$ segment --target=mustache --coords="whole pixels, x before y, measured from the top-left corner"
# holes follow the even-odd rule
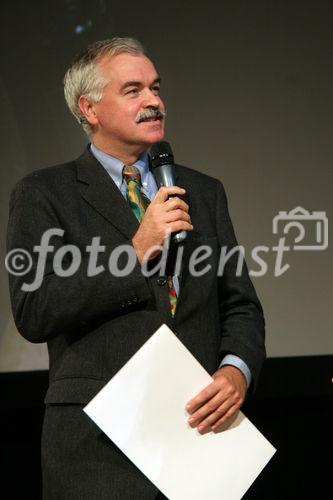
[[[138,113],[135,120],[137,124],[148,119],[164,119],[166,116],[166,112],[163,111],[157,108],[148,108],[146,109],[138,112]]]

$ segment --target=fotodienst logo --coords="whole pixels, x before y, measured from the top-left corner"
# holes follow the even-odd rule
[[[134,247],[130,244],[120,245],[114,248],[107,257],[107,266],[98,262],[99,256],[106,251],[106,246],[101,244],[101,236],[94,236],[85,249],[84,260],[81,251],[76,245],[71,244],[56,246],[51,242],[53,237],[63,238],[65,231],[60,228],[50,228],[42,234],[39,244],[34,246],[32,253],[23,248],[15,248],[9,251],[5,259],[5,266],[9,274],[17,276],[24,276],[32,271],[32,281],[28,283],[24,282],[20,288],[24,291],[35,291],[41,286],[47,269],[48,276],[52,272],[58,276],[65,278],[74,275],[80,268],[83,262],[86,267],[85,271],[88,278],[99,274],[108,270],[113,276],[121,278],[132,273],[138,262]],[[275,255],[273,277],[279,277],[290,269],[290,264],[285,262],[286,254],[292,251],[322,251],[328,249],[328,219],[324,211],[313,211],[312,213],[299,206],[289,211],[280,211],[272,220],[272,230],[274,235],[280,235],[276,245],[270,247],[266,245],[255,245],[250,252],[251,259],[260,268],[255,270],[249,269],[250,277],[260,277],[266,275],[268,271],[268,264],[264,256],[273,252]],[[157,274],[165,276],[170,242],[170,234],[162,246],[154,246],[147,251],[141,266],[142,274],[147,277]],[[209,260],[213,253],[213,249],[208,245],[200,245],[192,252],[187,263],[189,273],[195,278],[211,271],[212,267]],[[240,245],[232,247],[221,246],[217,266],[217,276],[223,276],[226,266],[230,259],[237,259],[237,264],[234,268],[236,276],[240,276],[243,272],[246,255],[245,248]],[[176,254],[174,270],[175,276],[181,273],[184,249],[180,244]],[[153,267],[147,265],[151,255],[156,255],[156,250],[160,251],[161,257]],[[206,259],[207,263],[203,265]]]

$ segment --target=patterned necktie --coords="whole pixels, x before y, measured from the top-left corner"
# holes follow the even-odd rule
[[[142,193],[141,188],[142,188],[141,177],[139,169],[133,165],[129,166],[124,166],[123,171],[123,175],[127,184],[127,189],[126,196],[129,204],[133,212],[137,219],[141,222],[147,207],[150,202],[150,200]]]
[[[140,223],[148,206],[150,201],[144,194],[141,189],[142,188],[141,177],[139,169],[133,165],[129,166],[125,165],[123,169],[123,175],[127,185],[126,197],[133,212]],[[170,303],[171,314],[174,316],[176,310],[177,296],[174,286],[172,276],[168,276],[167,279],[168,291]]]

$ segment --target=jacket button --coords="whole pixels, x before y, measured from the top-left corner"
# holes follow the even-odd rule
[[[157,284],[160,286],[164,286],[166,284],[167,280],[168,279],[164,276],[161,276],[157,278]]]

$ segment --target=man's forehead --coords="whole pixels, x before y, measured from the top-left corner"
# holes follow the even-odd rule
[[[158,78],[157,72],[151,60],[143,54],[138,54],[122,53],[112,56],[105,55],[99,62],[98,66],[103,73],[116,78],[119,80],[126,80],[139,81],[143,78],[148,77],[154,79]]]

